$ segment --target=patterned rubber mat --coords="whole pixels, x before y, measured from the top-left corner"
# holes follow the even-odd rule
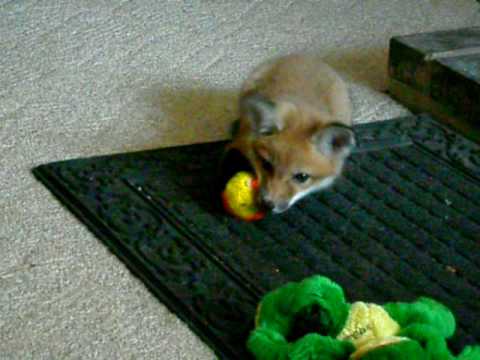
[[[332,189],[304,200],[283,215],[271,216],[260,222],[244,223],[225,216],[217,206],[214,178],[223,143],[213,143],[53,163],[34,168],[33,173],[113,251],[151,290],[157,297],[179,316],[223,358],[238,359],[250,358],[245,349],[246,336],[252,327],[256,305],[262,294],[291,280],[298,280],[316,273],[325,275],[342,285],[350,301],[361,300],[376,302],[409,301],[420,295],[431,296],[449,306],[458,318],[458,330],[450,345],[456,350],[480,340],[480,147],[425,116],[356,126],[359,149],[349,160],[345,175]]]

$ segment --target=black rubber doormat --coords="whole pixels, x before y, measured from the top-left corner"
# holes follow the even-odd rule
[[[359,148],[349,161],[345,175],[333,188],[303,201],[283,215],[272,216],[255,223],[243,223],[225,216],[216,206],[213,189],[215,170],[224,143],[213,143],[53,163],[34,168],[34,174],[130,268],[134,274],[141,278],[157,297],[179,316],[223,358],[236,359],[250,358],[245,349],[245,340],[252,327],[256,304],[262,294],[291,280],[295,281],[316,273],[328,276],[343,286],[350,301],[361,300],[380,303],[388,301],[409,301],[420,295],[431,296],[450,307],[458,319],[457,333],[450,344],[454,350],[460,350],[464,345],[480,342],[480,172],[480,146],[424,116],[356,126]]]

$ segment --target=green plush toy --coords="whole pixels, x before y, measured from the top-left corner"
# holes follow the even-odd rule
[[[392,302],[382,306],[363,302],[347,303],[342,288],[328,278],[320,276],[314,276],[297,283],[289,283],[267,294],[259,304],[255,321],[256,326],[249,337],[247,346],[258,360],[332,360],[336,359],[369,360],[448,360],[452,359],[471,360],[480,360],[480,346],[467,347],[457,358],[452,354],[447,345],[446,339],[452,336],[455,330],[455,320],[449,309],[434,300],[423,297],[412,303]]]

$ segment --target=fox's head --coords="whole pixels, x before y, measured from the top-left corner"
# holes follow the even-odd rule
[[[261,185],[260,200],[264,205],[276,213],[280,213],[286,210],[296,202],[310,193],[324,189],[331,185],[341,172],[345,160],[350,153],[355,143],[353,131],[347,126],[330,122],[326,125],[322,125],[321,119],[312,118],[321,115],[287,102],[275,103],[259,95],[251,95],[241,100],[241,118],[250,128],[253,164]]]

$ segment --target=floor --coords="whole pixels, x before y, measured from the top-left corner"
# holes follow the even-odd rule
[[[272,56],[297,51],[322,53],[350,82],[356,123],[404,115],[407,111],[382,92],[387,88],[386,64],[389,38],[394,35],[480,25],[480,4],[475,0],[303,1],[264,0],[186,1],[89,1],[85,0],[45,1],[0,0],[0,289],[0,359],[210,359],[215,355],[188,328],[151,295],[129,271],[34,179],[29,171],[33,166],[50,161],[129,151],[225,138],[230,123],[236,116],[236,92],[247,72],[259,62]]]

